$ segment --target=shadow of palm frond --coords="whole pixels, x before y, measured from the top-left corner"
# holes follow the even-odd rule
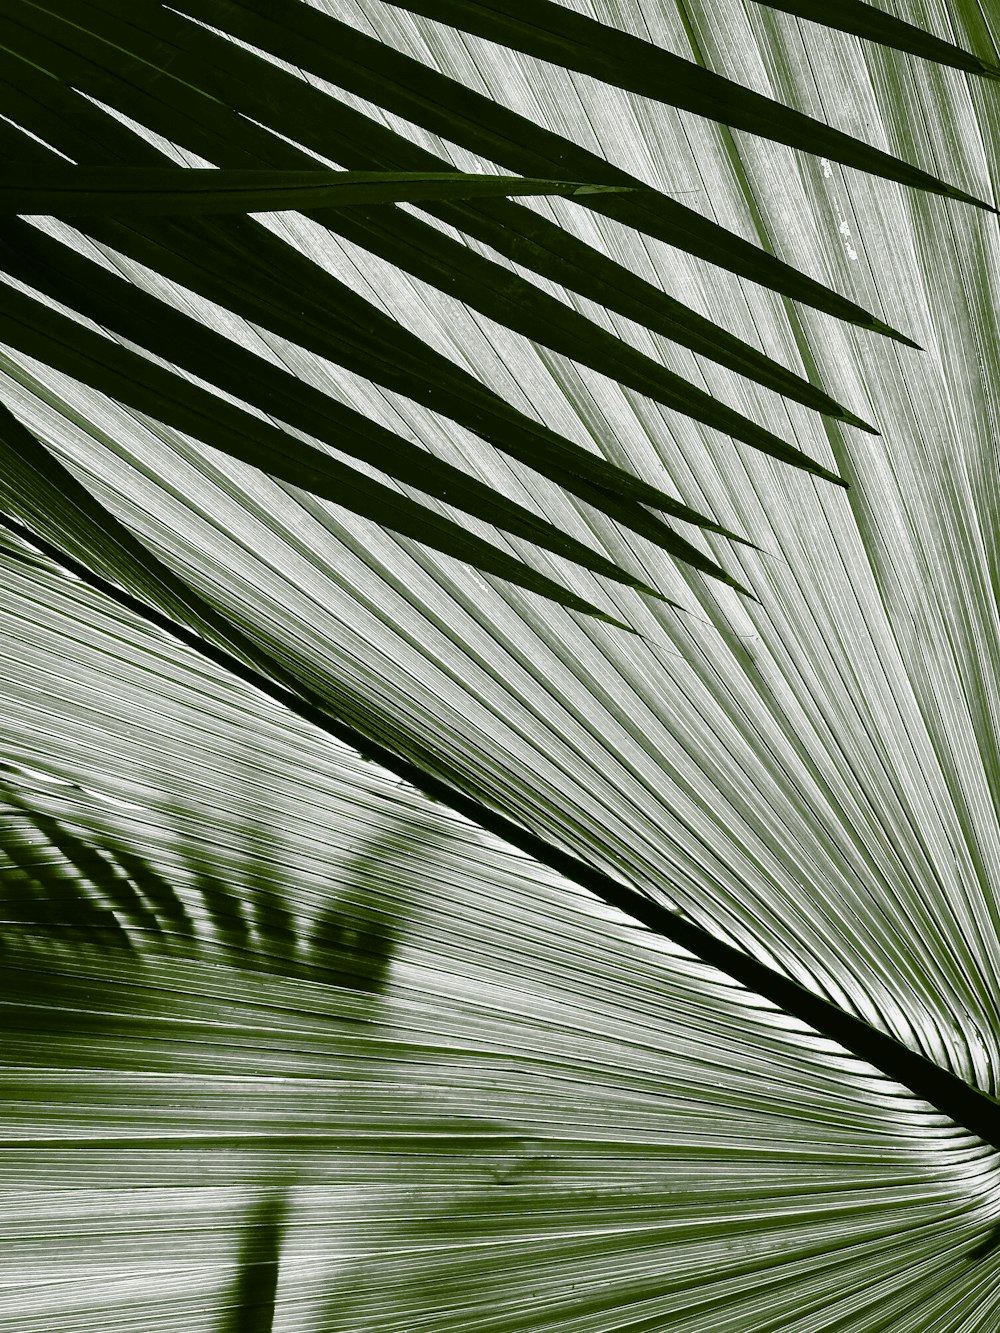
[[[223,1314],[218,1333],[270,1333],[274,1326],[284,1227],[287,1209],[287,1193],[277,1189],[268,1193],[251,1208],[245,1224],[237,1262],[231,1304]]]
[[[126,950],[140,960],[148,954],[168,952],[374,994],[385,992],[398,935],[399,913],[391,921],[371,884],[371,868],[381,861],[398,866],[407,841],[390,827],[369,842],[338,876],[341,895],[327,897],[307,910],[287,892],[295,871],[273,853],[275,838],[263,818],[245,828],[245,854],[223,866],[203,849],[182,841],[177,856],[167,859],[137,837],[131,840],[86,808],[86,793],[75,787],[68,795],[31,797],[8,780],[0,783],[0,952],[39,959],[82,958],[108,950]]]
[[[225,1233],[205,1238],[205,1259],[193,1259],[212,1333],[270,1333],[278,1324],[282,1300],[314,1270],[317,1299],[331,1295],[330,1329],[362,1314],[369,1265],[355,1253],[406,1225],[385,1212],[386,1191],[415,1188],[426,1168],[434,1193],[455,1167],[491,1205],[495,1177],[523,1147],[521,1130],[453,1108],[436,1080],[434,1049],[420,1046],[420,1018],[405,990],[408,963],[398,959],[402,1031],[391,986],[404,931],[416,916],[416,883],[425,850],[443,835],[393,812],[368,822],[323,887],[285,854],[262,816],[241,831],[241,858],[191,838],[160,842],[138,835],[141,821],[105,814],[82,787],[35,788],[12,779],[0,781],[0,1016],[5,1032],[5,1071],[11,1106],[8,1148],[43,1155],[53,1176],[103,1189],[131,1185],[208,1188],[226,1196]],[[302,1253],[303,1237],[317,1230],[312,1192],[345,1188],[345,1180],[358,1182],[356,1201],[336,1223],[345,1248],[320,1237],[320,1255]],[[421,1059],[412,1070],[402,1063],[416,1041]]]
[[[189,839],[175,838],[171,851],[104,810],[84,789],[67,784],[40,790],[0,774],[0,1016],[5,1032],[5,1064],[31,1068],[179,1071],[192,1065],[184,1053],[197,1038],[181,1003],[192,966],[198,970],[195,988],[254,1000],[257,986],[242,974],[264,974],[280,986],[303,981],[319,988],[304,998],[307,1005],[340,1029],[374,1019],[370,1004],[386,994],[399,933],[399,910],[391,926],[371,887],[357,883],[350,863],[343,867],[329,893],[318,903],[298,892],[293,867],[266,862],[262,853],[276,841],[262,821],[247,834],[240,861],[231,856],[227,871]],[[228,1022],[224,1009],[208,1023]],[[369,846],[364,855],[378,859],[377,848]]]

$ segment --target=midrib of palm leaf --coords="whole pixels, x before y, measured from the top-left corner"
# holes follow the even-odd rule
[[[41,1260],[83,1275],[69,1302],[47,1287],[16,1291],[24,1327],[50,1327],[62,1308],[111,1307],[128,1292],[113,1272],[90,1295],[87,1239],[103,1226],[142,1272],[152,1260],[142,1235],[169,1237],[134,1319],[234,1320],[264,1308],[253,1295],[260,1206],[289,1189],[283,1300],[322,1304],[326,1328],[449,1326],[455,1299],[488,1329],[531,1327],[538,1299],[558,1310],[570,1298],[578,1317],[608,1320],[625,1304],[636,1318],[696,1320],[736,1282],[791,1317],[802,1313],[793,1273],[771,1270],[770,1245],[801,1265],[818,1252],[843,1286],[864,1236],[866,1282],[877,1291],[912,1248],[981,1242],[990,1165],[972,1145],[883,1079],[675,950],[657,950],[618,913],[595,915],[586,898],[458,827],[443,846],[412,794],[391,797],[418,837],[393,870],[371,856],[364,876],[380,897],[418,876],[419,951],[377,1009],[357,1007],[368,1022],[347,1031],[330,1017],[353,1012],[336,992],[266,975],[204,968],[182,953],[118,965],[113,954],[69,954],[34,1031],[7,1021],[24,1126],[3,1153],[3,1180],[35,1184],[19,1247],[30,1274]],[[334,758],[312,726],[285,723],[266,699],[134,622],[127,688],[109,707],[108,747],[99,756],[68,736],[39,757],[57,772],[75,746],[71,768],[109,795],[144,799],[131,784],[158,754],[160,790],[185,792],[184,829],[214,831],[217,856],[229,858],[218,801],[249,780],[266,792],[279,753],[302,769],[272,814],[278,830],[309,789],[302,778],[342,787],[342,815],[321,796],[310,839],[289,839],[285,891],[298,904],[327,837],[343,837],[352,781],[375,816],[391,789],[345,753]],[[38,588],[47,606],[8,685],[45,683],[53,698],[27,711],[17,750],[33,757],[32,718],[100,694],[99,652],[115,649],[131,618],[50,567],[10,582],[1,615],[17,636],[14,589]],[[360,1105],[342,1076],[368,1070],[372,1043],[407,1060]],[[171,670],[162,717],[150,715],[135,674]],[[444,1116],[449,1132],[439,1165],[405,1156]],[[21,1003],[46,974],[8,956],[6,977]],[[202,1186],[204,1216],[178,1228],[179,1193]],[[216,788],[186,789],[200,755],[214,758]],[[78,618],[60,659],[45,647],[67,612]],[[99,812],[100,803],[54,787],[50,804]],[[736,1265],[711,1245],[713,1231],[750,1248]],[[364,1148],[364,1115],[377,1116],[386,1157]],[[324,1262],[331,1226],[354,1257],[349,1264]],[[44,1252],[29,1243],[46,1218],[60,1225]],[[248,755],[227,778],[219,761],[235,743]],[[684,1255],[684,1270],[664,1278],[662,1253]],[[211,710],[193,708],[211,678],[219,682]],[[109,805],[105,821],[121,830],[135,817]],[[54,1151],[68,1190],[48,1191]],[[483,1077],[497,1124],[482,1123]],[[478,1264],[466,1269],[471,1227]],[[301,1246],[319,1249],[310,1266]]]

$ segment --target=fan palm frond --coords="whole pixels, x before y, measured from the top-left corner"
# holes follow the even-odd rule
[[[236,181],[229,173],[449,173],[453,184],[517,173],[538,196],[423,199],[232,216],[72,213],[0,221],[4,683],[4,999],[9,1025],[4,1165],[19,1328],[131,1327],[474,1330],[987,1333],[995,1323],[1000,791],[996,507],[997,232],[993,216],[997,34],[979,6],[923,5],[918,29],[868,5],[592,4],[16,0],[0,54],[7,91],[0,141],[12,189],[63,182]]]
[[[2,869],[4,905],[23,909],[4,926],[5,1107],[0,1181],[7,1207],[8,1284],[0,1308],[30,1329],[103,1327],[111,1310],[122,1328],[332,1329],[652,1327],[670,1321],[738,1328],[766,1318],[803,1331],[828,1315],[864,1326],[894,1301],[917,1323],[981,1302],[998,1183],[992,1151],[874,1068],[551,872],[357,757],[318,730],[18,544],[3,554],[5,682],[22,730],[9,729]],[[90,907],[56,936],[39,903]]]

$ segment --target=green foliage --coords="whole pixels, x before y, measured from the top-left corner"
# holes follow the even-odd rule
[[[903,16],[860,3],[400,3],[383,0],[12,0],[4,8],[0,137],[0,659],[4,752],[0,814],[5,1106],[0,1132],[8,1276],[0,1305],[24,1329],[542,1333],[681,1328],[710,1333],[985,1333],[995,1326],[1000,958],[996,456],[999,247],[993,207],[998,115],[995,17],[977,4],[937,0]]]

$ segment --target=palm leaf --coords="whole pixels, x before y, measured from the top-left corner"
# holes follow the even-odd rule
[[[540,867],[397,784],[294,717],[44,561],[16,563],[3,595],[7,692],[23,723],[6,781],[20,809],[55,810],[98,845],[136,846],[163,871],[205,861],[246,884],[246,823],[260,825],[260,800],[269,799],[267,842],[253,853],[256,877],[278,883],[304,940],[321,936],[329,889],[403,920],[390,981],[376,993],[293,974],[270,950],[279,943],[243,893],[258,970],[233,967],[188,874],[186,919],[149,890],[148,874],[129,874],[173,938],[117,960],[115,943],[18,945],[8,928],[4,999],[8,1085],[19,1103],[5,1114],[2,1180],[8,1205],[9,1285],[3,1299],[28,1328],[99,1324],[112,1308],[123,1327],[249,1328],[275,1304],[276,1314],[322,1328],[502,1327],[599,1327],[669,1321],[751,1323],[761,1310],[805,1329],[820,1313],[868,1318],[907,1264],[923,1316],[976,1299],[984,1270],[969,1258],[988,1232],[991,1209],[969,1182],[990,1177],[982,1146],[868,1066]]]
[[[109,1301],[121,1327],[216,1327],[233,1313],[252,1210],[275,1189],[289,1191],[276,1310],[305,1327],[491,1329],[969,1330],[993,1321],[997,979],[997,645],[993,464],[996,236],[981,214],[838,169],[553,67],[538,84],[529,58],[373,2],[374,32],[400,53],[518,109],[497,136],[539,121],[539,155],[569,135],[642,169],[669,145],[676,188],[712,189],[690,226],[710,253],[720,220],[908,327],[930,351],[897,352],[648,243],[612,220],[660,210],[660,198],[531,208],[605,254],[880,421],[882,441],[861,438],[631,327],[615,332],[852,483],[848,495],[665,414],[651,397],[585,371],[301,218],[282,217],[246,235],[308,294],[299,250],[405,319],[459,374],[449,391],[522,431],[490,394],[616,470],[630,518],[663,486],[753,541],[725,557],[758,603],[680,566],[592,488],[567,495],[557,468],[541,481],[527,453],[499,458],[485,433],[358,369],[338,379],[336,395],[670,595],[674,609],[470,519],[468,526],[639,635],[564,611],[259,470],[15,351],[7,360],[10,531],[45,537],[40,556],[15,539],[5,573],[7,740],[13,763],[137,804],[131,813],[56,789],[12,797],[11,884],[40,883],[111,909],[124,940],[25,948],[8,966],[12,1107],[4,1171],[17,1206],[17,1318],[38,1329],[106,1322]],[[828,118],[971,197],[989,197],[995,88],[819,30],[718,1],[613,14],[624,36],[689,56],[810,118]],[[267,318],[183,283],[227,243],[214,223],[140,232],[104,220],[92,259],[326,393],[332,377],[326,353],[295,338],[275,282]],[[33,129],[77,163],[156,165],[137,143],[188,165],[197,144],[143,121],[153,102],[140,79],[111,115],[63,85]],[[314,939],[336,955],[346,935],[323,914],[345,874],[381,918],[399,919],[385,972],[367,989],[296,973]],[[330,748],[330,733],[363,746],[533,854],[527,859]],[[865,1030],[941,1076],[926,1100],[857,1048]],[[409,137],[471,174],[524,167],[448,149],[416,118]],[[842,1046],[795,1017],[802,994],[845,1022]],[[635,917],[670,927],[746,984],[635,927]],[[88,37],[59,67],[115,87]],[[937,1093],[953,1085],[982,1113],[975,1135]],[[415,835],[383,856],[385,799]],[[950,35],[993,61],[981,14]],[[44,101],[27,73],[15,83],[16,120]],[[174,1253],[163,1246],[189,1219],[193,1191],[206,1219]],[[36,9],[24,51],[56,64]],[[93,37],[113,10],[73,4],[51,26],[87,13]],[[418,384],[417,351],[394,333],[401,374]],[[341,163],[357,170],[434,170],[426,164]],[[707,528],[687,534],[708,561],[719,557]],[[85,247],[82,230],[46,224],[60,243]],[[205,145],[234,108],[205,116]],[[44,553],[95,583],[68,583]],[[95,1259],[94,1234],[117,1238]]]
[[[884,12],[860,0],[780,0],[760,0],[771,8],[814,21],[936,62],[973,73],[996,77],[1000,72],[997,66],[892,14]]]
[[[378,747],[373,754],[430,792],[440,794],[453,808],[589,890],[617,909],[722,971],[827,1036],[832,1037],[991,1142],[998,1136],[997,1103],[890,1037],[731,946],[723,940],[510,823],[476,801],[465,798]],[[257,936],[266,944],[265,965],[298,974],[327,976],[325,955],[332,950],[346,976],[335,983],[377,990],[392,932],[372,919],[362,956],[373,961],[358,968],[338,945],[345,919],[339,906],[313,925],[310,960],[303,964],[292,915],[272,886],[252,868],[242,877],[249,882]],[[50,815],[23,806],[17,811],[36,825],[47,847],[66,859],[82,879],[83,896],[77,892],[71,903],[71,923],[87,922],[86,910],[94,915],[93,929],[119,933],[121,924],[113,909],[133,916],[137,907],[145,926],[146,911],[134,889],[153,875],[163,885],[165,878],[133,853],[111,851],[111,863]],[[233,962],[255,967],[245,905],[212,869],[196,862],[193,888]],[[315,707],[302,708],[301,697],[296,709],[329,734],[366,745],[366,737],[324,717]],[[261,845],[267,841],[264,820],[258,817],[252,826]],[[235,674],[245,674],[239,662],[222,655],[221,663]],[[376,860],[386,861],[387,845],[383,838],[377,846]],[[193,916],[181,900],[180,921],[189,925]],[[19,881],[26,874],[22,859],[13,863]],[[48,882],[36,875],[32,878],[44,889]],[[356,925],[349,926],[351,939],[359,934]],[[203,650],[197,638],[191,646]],[[114,867],[116,858],[125,874]],[[211,611],[203,620],[211,625]]]
[[[124,168],[65,166],[5,179],[0,187],[0,212],[21,215],[112,215],[116,217],[268,212],[285,209],[319,209],[499,195],[618,193],[619,187],[456,173],[321,172],[228,171],[168,168]]]

